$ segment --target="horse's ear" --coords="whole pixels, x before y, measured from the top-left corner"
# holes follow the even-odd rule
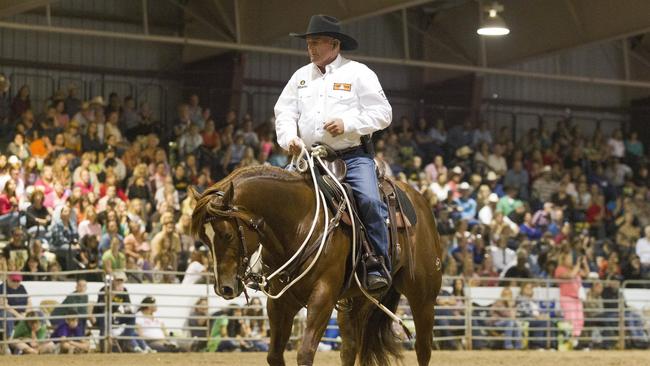
[[[195,201],[198,201],[201,195],[198,192],[193,186],[189,186],[188,189],[189,196]]]
[[[224,193],[221,202],[223,207],[230,207],[234,196],[234,185],[232,181],[231,181],[228,188]]]

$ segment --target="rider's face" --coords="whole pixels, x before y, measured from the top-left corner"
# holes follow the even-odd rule
[[[325,36],[308,36],[306,39],[308,52],[311,62],[319,66],[325,66],[327,62],[331,62],[335,58],[339,51],[339,41],[331,37]]]

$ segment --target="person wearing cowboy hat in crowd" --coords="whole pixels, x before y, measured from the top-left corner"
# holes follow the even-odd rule
[[[137,313],[135,322],[136,326],[136,331],[139,337],[143,338],[143,341],[139,342],[141,346],[145,351],[150,352],[153,350],[157,352],[177,352],[181,351],[177,344],[169,339],[169,333],[166,328],[164,322],[154,315],[158,309],[155,298],[151,296],[146,296],[141,302],[140,306]]]
[[[94,110],[91,106],[90,102],[85,101],[80,105],[80,110],[75,114],[71,117],[71,121],[76,121],[78,124],[81,133],[85,133],[88,125],[95,120]]]
[[[450,172],[449,180],[447,183],[448,188],[453,194],[453,198],[460,198],[460,193],[458,189],[459,186],[463,177],[464,171],[460,166],[455,166]]]
[[[452,163],[456,166],[458,166],[462,168],[464,172],[468,172],[473,171],[473,159],[471,159],[472,155],[475,152],[468,146],[462,146],[455,151],[455,158]]]
[[[122,271],[116,271],[112,273],[111,290],[111,317],[109,323],[117,327],[123,326],[124,328],[119,336],[131,338],[123,341],[126,346],[126,351],[140,353],[145,352],[136,340],[132,338],[137,336],[135,329],[135,318],[133,314],[132,303],[127,289],[124,285],[127,280],[127,275]],[[96,319],[96,324],[100,331],[100,336],[104,336],[106,329],[106,313],[105,309],[107,288],[104,286],[99,290],[96,304],[93,308],[93,313]]]
[[[357,49],[357,41],[342,32],[338,19],[325,15],[313,15],[306,33],[290,35],[306,40],[308,53],[311,63],[295,72],[285,87],[275,106],[276,130],[279,145],[294,155],[299,154],[303,146],[309,147],[316,143],[324,143],[332,147],[346,163],[348,168],[346,181],[351,185],[370,241],[378,257],[383,257],[386,270],[390,271],[388,257],[387,207],[380,198],[375,170],[375,164],[371,152],[363,148],[362,137],[388,127],[392,120],[392,109],[374,72],[365,65],[343,57],[339,52]],[[381,290],[389,285],[388,274],[381,269],[370,270],[366,286],[372,291]]]
[[[488,226],[492,223],[492,220],[496,211],[496,206],[499,201],[499,196],[495,193],[491,193],[488,197],[487,204],[480,209],[478,214],[478,218],[481,224]]]
[[[505,195],[503,184],[499,183],[499,178],[495,172],[491,171],[490,171],[486,174],[485,181],[486,183],[492,192],[497,194],[500,198],[501,197]]]
[[[461,196],[455,200],[457,204],[460,212],[460,219],[467,220],[470,225],[476,221],[475,217],[477,212],[477,205],[476,200],[471,197],[472,191],[470,184],[466,182],[462,182],[458,187],[458,190]]]

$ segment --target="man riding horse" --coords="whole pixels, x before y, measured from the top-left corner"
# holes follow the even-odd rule
[[[390,261],[388,257],[388,210],[380,197],[374,160],[371,151],[362,144],[362,138],[390,125],[392,118],[392,110],[375,73],[365,65],[345,58],[339,54],[341,50],[353,50],[357,48],[357,41],[341,32],[338,19],[324,15],[315,15],[311,19],[306,33],[290,35],[306,39],[311,63],[295,72],[285,87],[275,106],[277,140],[280,146],[294,155],[299,154],[304,146],[311,146],[315,143],[324,143],[332,147],[347,165],[346,181],[352,188],[368,238],[378,258],[371,258],[374,262],[383,261],[383,266],[368,266],[367,286],[370,291],[380,291],[389,285],[388,277],[390,270]]]
[[[244,283],[252,279],[267,296],[267,311],[270,327],[270,338],[267,362],[273,366],[286,366],[283,354],[290,337],[296,314],[306,306],[307,311],[297,357],[298,365],[313,365],[318,345],[337,303],[337,319],[342,339],[340,357],[343,366],[387,365],[400,357],[400,346],[393,331],[394,314],[403,294],[407,298],[415,325],[418,366],[428,365],[431,357],[434,303],[442,281],[442,250],[435,220],[428,200],[407,183],[384,181],[382,190],[391,187],[405,197],[389,200],[388,211],[380,199],[372,154],[361,146],[362,137],[390,125],[391,110],[375,74],[365,66],[341,57],[338,51],[354,49],[357,42],[342,33],[335,17],[313,16],[307,33],[296,36],[306,37],[311,63],[295,72],[275,107],[278,139],[281,146],[295,154],[304,155],[303,145],[318,142],[330,145],[348,165],[346,181],[351,186],[371,243],[381,266],[370,267],[365,283],[346,281],[356,273],[354,219],[347,225],[331,224],[325,193],[318,186],[313,154],[308,154],[310,173],[300,173],[270,166],[253,166],[238,169],[200,194],[190,187],[189,192],[197,200],[192,217],[192,233],[209,247],[215,292],[229,301],[246,292]],[[400,213],[402,227],[391,225],[390,237],[385,219],[397,224],[395,200],[409,202],[412,215]],[[389,237],[392,251],[406,254],[396,255],[391,279],[387,257]],[[381,303],[365,291],[364,286],[379,296]],[[262,269],[258,274],[252,269],[258,264]],[[340,218],[341,211],[332,214]]]

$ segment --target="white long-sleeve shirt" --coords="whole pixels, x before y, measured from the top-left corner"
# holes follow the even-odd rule
[[[316,142],[322,142],[337,150],[359,145],[361,136],[369,134],[385,128],[392,122],[392,110],[375,73],[365,65],[345,58],[338,54],[336,59],[325,67],[324,75],[314,63],[304,66],[295,72],[285,87],[275,106],[276,130],[279,145],[288,150],[289,141],[295,137],[300,137],[307,147]],[[323,127],[325,123],[339,117],[344,123],[344,133],[333,138]]]

